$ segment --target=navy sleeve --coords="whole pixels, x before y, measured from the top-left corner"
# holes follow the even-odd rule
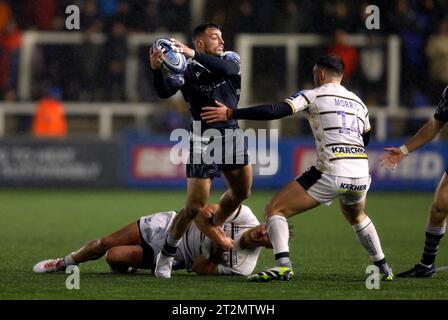
[[[285,102],[281,102],[276,104],[262,105],[246,108],[233,110],[233,118],[236,119],[259,120],[271,120],[283,118],[292,115],[293,113],[291,106]]]
[[[179,90],[183,83],[174,77],[170,77],[166,78],[163,75],[161,70],[152,70],[151,68],[151,70],[153,74],[153,82],[157,93],[160,98],[168,98],[172,96]]]
[[[370,131],[365,132],[362,134],[363,142],[365,147],[368,146],[368,145],[370,141],[370,132],[372,131],[368,130]]]
[[[442,122],[448,122],[448,85],[444,90],[444,91],[438,105],[435,113],[434,116],[435,119]]]
[[[200,53],[195,51],[194,61],[195,60],[208,69],[216,73],[221,76],[231,76],[239,74],[239,65],[234,61],[224,59],[209,55]]]

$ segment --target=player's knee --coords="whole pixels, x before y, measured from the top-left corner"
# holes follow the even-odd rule
[[[110,237],[103,237],[97,240],[93,240],[96,241],[96,246],[98,249],[99,250],[107,250],[113,247],[112,240]]]
[[[264,216],[267,218],[271,216],[272,216],[272,206],[273,205],[267,204],[264,209]]]
[[[240,201],[244,201],[244,200],[248,199],[251,194],[251,190],[249,189],[240,189],[242,190],[238,190],[235,194],[236,198]]]
[[[447,201],[443,201],[437,200],[439,201],[436,201],[432,204],[430,212],[431,217],[436,218],[444,219],[447,217],[448,213],[448,203]]]
[[[113,248],[112,248],[108,250],[107,251],[105,255],[106,262],[111,266],[115,265],[119,263],[118,255],[116,254],[116,250]]]
[[[353,225],[357,225],[362,223],[367,217],[368,216],[364,213],[359,213],[361,214],[354,214],[350,216],[347,216],[347,218],[350,224]]]
[[[275,204],[271,203],[270,203],[266,205],[264,210],[265,216],[266,219],[275,215],[277,215],[284,216],[284,215],[281,211],[276,208]]]
[[[192,206],[186,207],[183,213],[187,219],[192,220],[197,216],[199,215],[202,208],[200,206],[194,205]]]

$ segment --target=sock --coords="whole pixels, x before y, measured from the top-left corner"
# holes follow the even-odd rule
[[[275,258],[275,262],[277,266],[285,266],[291,268],[291,263],[289,257],[289,247],[288,243],[289,239],[289,229],[286,217],[275,215],[268,218],[266,222],[267,231],[272,244]]]
[[[66,267],[71,265],[75,265],[77,264],[73,258],[71,254],[66,256],[65,256],[63,260],[64,260],[64,266]]]
[[[166,256],[171,256],[171,257],[175,256],[178,247],[181,241],[181,239],[176,239],[172,237],[171,232],[168,232],[168,235],[166,241],[162,250],[161,253]]]
[[[367,251],[371,258],[373,262],[377,262],[385,258],[385,256],[382,250],[379,238],[376,230],[372,222],[368,216],[362,222],[356,225],[352,226],[352,227],[356,234],[360,242]]]
[[[444,235],[445,231],[445,226],[439,227],[432,226],[428,224],[426,228],[426,237],[424,249],[421,261],[420,263],[426,267],[430,267],[435,261],[437,255],[440,242]]]

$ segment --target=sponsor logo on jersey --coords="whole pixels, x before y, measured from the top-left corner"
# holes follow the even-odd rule
[[[201,91],[202,92],[207,92],[212,91],[217,88],[226,83],[225,79],[224,81],[219,82],[215,82],[210,85],[201,85],[195,86],[197,90]]]

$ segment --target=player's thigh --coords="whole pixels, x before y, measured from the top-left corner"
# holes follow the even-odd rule
[[[109,249],[106,255],[106,260],[108,264],[113,265],[123,265],[133,267],[138,267],[142,266],[143,262],[143,248],[139,245],[128,245],[124,246],[117,246]]]
[[[249,193],[252,186],[252,167],[249,163],[247,165],[231,170],[224,171],[224,175],[226,179],[228,185],[231,190],[236,193]]]
[[[101,238],[101,242],[108,248],[111,248],[116,246],[129,245],[137,245],[141,243],[141,239],[139,230],[138,221],[132,223],[113,233],[105,237]]]
[[[371,180],[370,175],[366,177],[357,178],[341,177],[337,177],[336,184],[338,186],[338,190],[340,206],[342,212],[346,218],[349,223],[354,224],[360,223],[365,217],[365,212],[364,212],[366,196],[368,191],[370,187]]]
[[[266,218],[273,215],[281,215],[287,218],[297,214],[311,209],[319,205],[319,203],[307,193],[305,189],[295,180],[290,182],[284,187],[271,199],[270,203],[266,206],[265,213]]]

